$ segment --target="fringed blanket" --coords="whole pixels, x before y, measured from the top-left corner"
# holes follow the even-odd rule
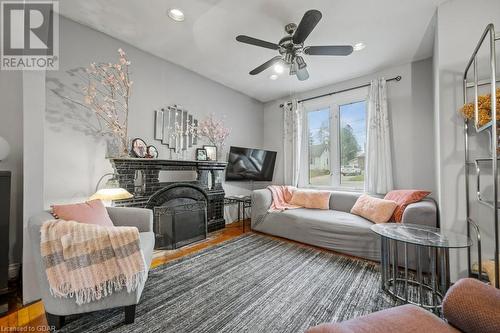
[[[41,228],[41,254],[49,284],[51,294],[57,297],[74,297],[78,305],[98,300],[124,288],[129,292],[135,291],[144,281],[147,270],[143,254],[140,248],[139,233],[137,227],[105,227],[72,221],[54,220],[43,224]]]
[[[271,192],[273,201],[268,211],[271,212],[282,211],[288,209],[292,209],[301,208],[301,206],[293,205],[289,203],[291,200],[293,193],[296,189],[295,187],[291,186],[272,185],[267,187]]]

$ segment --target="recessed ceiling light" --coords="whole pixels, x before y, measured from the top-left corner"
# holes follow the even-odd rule
[[[284,72],[284,68],[282,64],[278,63],[279,64],[274,65],[274,71],[278,74],[282,74]]]
[[[273,80],[277,80],[278,79],[278,75],[277,74],[273,74],[269,76],[269,79]]]
[[[353,47],[354,51],[358,51],[363,50],[366,46],[366,44],[362,42],[358,42],[360,43],[356,43]]]
[[[173,9],[169,9],[168,14],[169,17],[175,21],[179,22],[184,21],[185,17],[183,11],[177,8],[171,8]]]

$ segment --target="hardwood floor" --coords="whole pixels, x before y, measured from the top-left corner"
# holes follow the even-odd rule
[[[42,302],[40,301],[26,306],[20,306],[12,305],[13,309],[8,312],[7,314],[0,318],[0,332],[12,331],[21,332],[48,332],[48,327]],[[237,222],[229,224],[223,229],[209,234],[207,239],[181,248],[176,250],[164,251],[154,251],[151,267],[153,268],[171,261],[191,254],[239,236],[243,234],[243,230],[241,222]],[[245,220],[245,232],[250,232],[250,220]]]

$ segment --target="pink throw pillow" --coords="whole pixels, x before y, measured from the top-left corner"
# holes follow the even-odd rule
[[[330,192],[328,191],[302,190],[301,190],[294,190],[290,203],[290,204],[304,207],[305,208],[329,210]]]
[[[82,203],[59,205],[52,205],[52,213],[57,219],[70,220],[90,224],[110,227],[114,226],[103,203],[98,199]]]
[[[427,191],[417,190],[394,190],[387,193],[384,199],[391,200],[395,201],[398,205],[390,221],[401,222],[404,211],[409,204],[415,203],[420,201],[432,192]]]
[[[354,205],[351,210],[351,213],[365,218],[375,223],[384,223],[388,221],[391,217],[393,213],[397,206],[396,202],[389,200],[382,199],[369,196],[369,195],[364,194],[359,197]]]

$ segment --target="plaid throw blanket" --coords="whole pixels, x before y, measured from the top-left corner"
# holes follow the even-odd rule
[[[130,293],[138,288],[144,281],[147,270],[144,257],[140,248],[139,233],[137,227],[105,227],[72,221],[54,220],[43,224],[41,228],[41,254],[49,284],[51,294],[56,297],[74,297],[78,305],[98,300],[124,288]]]

